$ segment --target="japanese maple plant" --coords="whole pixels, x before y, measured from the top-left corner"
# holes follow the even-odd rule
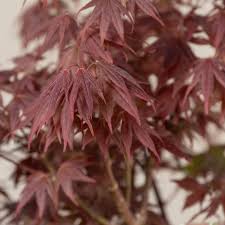
[[[13,65],[0,71],[1,100],[0,105],[0,159],[13,164],[13,173],[9,180],[13,182],[15,190],[22,185],[23,190],[17,199],[8,191],[5,183],[1,182],[1,224],[70,225],[74,224],[93,225],[170,225],[173,215],[168,215],[166,210],[171,198],[163,198],[167,192],[167,187],[160,189],[160,180],[155,177],[163,170],[171,171],[171,181],[179,188],[187,191],[187,198],[183,204],[185,208],[195,205],[201,206],[192,219],[203,213],[206,218],[215,215],[220,206],[225,212],[225,161],[224,152],[225,146],[214,142],[216,134],[208,131],[211,126],[222,132],[225,110],[225,1],[194,0],[68,0],[42,0],[38,1],[25,1],[21,10],[20,25],[20,35],[24,49],[22,56],[12,59]],[[194,152],[193,143],[200,138],[207,144],[202,153]],[[210,57],[200,57],[199,50],[204,45],[214,50]],[[202,13],[200,9],[209,3],[211,8]],[[6,102],[4,97],[7,92],[11,99]],[[173,177],[177,172],[182,175],[180,179]]]

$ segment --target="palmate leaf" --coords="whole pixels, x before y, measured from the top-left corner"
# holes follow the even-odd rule
[[[184,209],[192,206],[198,203],[202,203],[205,198],[207,192],[206,189],[199,189],[189,195],[188,196],[186,199],[183,207]]]
[[[16,215],[19,215],[21,211],[31,200],[35,199],[38,209],[37,214],[39,219],[42,218],[46,209],[47,205],[51,207],[53,206],[48,204],[50,199],[52,203],[55,207],[57,206],[57,202],[55,196],[55,190],[52,183],[47,174],[40,172],[35,172],[37,173],[31,175],[28,180],[28,182],[23,191],[18,205],[16,209]]]
[[[151,136],[157,137],[160,141],[160,138],[156,132],[146,124],[142,122],[142,124],[140,127],[137,123],[133,123],[133,132],[142,145],[148,149],[152,154],[153,152],[154,157],[159,161],[160,160],[159,155],[155,146],[153,139],[152,140]]]
[[[39,4],[35,4],[30,7],[24,11],[24,12],[21,16],[21,23],[20,34],[24,45],[27,46],[30,42],[39,38],[43,35],[45,35],[48,29],[50,22],[53,17],[49,12],[48,10],[41,10]],[[54,8],[55,7],[51,8],[54,9]]]
[[[94,109],[93,107],[95,98],[101,98],[104,102],[104,97],[101,88],[92,74],[87,70],[73,65],[71,68],[62,70],[50,80],[49,84],[45,87],[40,95],[31,106],[29,106],[25,112],[25,124],[31,121],[32,124],[29,141],[30,144],[36,133],[37,135],[44,125],[50,128],[46,131],[49,132],[48,138],[52,139],[52,134],[55,128],[59,139],[62,138],[65,150],[68,144],[71,149],[73,141],[72,142],[73,125],[76,111],[79,114],[80,118],[84,120],[88,125],[93,135],[93,130],[90,122]]]
[[[36,40],[44,36],[44,41],[42,45],[37,48],[37,53],[41,54],[46,51],[53,47],[57,43],[59,43],[60,51],[73,40],[75,40],[78,28],[77,24],[72,15],[67,12],[60,12],[54,17],[50,10],[57,10],[57,7],[52,3],[48,8],[44,9],[40,9],[40,7],[37,3],[26,10],[21,17],[22,19],[21,29],[20,31],[24,45],[27,46],[31,41]],[[60,6],[64,8],[66,6]]]
[[[170,116],[176,116],[176,112],[186,112],[186,111],[188,108],[188,104],[183,105],[183,108],[181,102],[182,102],[183,96],[186,90],[186,87],[185,87],[181,90],[177,94],[173,96],[173,86],[165,86],[161,88],[160,88],[158,92],[157,91],[156,102],[156,115],[164,119],[167,119],[169,115]]]
[[[136,119],[137,123],[140,124],[140,119],[137,107],[135,101],[135,97],[149,103],[153,106],[153,99],[148,95],[146,93],[139,84],[137,80],[133,78],[130,74],[121,68],[111,64],[103,62],[102,63],[101,61],[97,63],[96,70],[96,75],[101,82],[102,83],[107,83],[111,88],[112,101],[114,102]],[[111,103],[110,107],[113,105]],[[113,111],[111,110],[111,108],[109,112]],[[104,111],[107,112],[107,110]]]
[[[181,38],[162,36],[152,44],[144,49],[146,53],[152,66],[156,68],[155,73],[159,74],[158,77],[160,80],[158,87],[158,90],[165,85],[169,78],[173,78],[178,79],[182,79],[181,74],[185,73],[190,67],[194,63],[195,57],[191,49],[188,45],[186,41],[182,40]],[[148,62],[144,64],[145,68],[151,71],[151,67],[148,68]]]
[[[178,140],[171,135],[162,136],[164,135],[162,133],[158,131],[161,140],[158,139],[160,138],[153,138],[154,143],[155,143],[157,151],[158,150],[165,150],[169,152],[175,156],[175,157],[179,158],[183,158],[187,160],[189,160],[191,159],[191,155],[187,153],[185,146]]]
[[[140,125],[140,120],[138,111],[135,100],[136,98],[148,103],[153,104],[153,99],[149,97],[134,78],[123,69],[108,63],[100,61],[96,63],[96,71],[92,70],[86,70],[77,66],[72,66],[68,69],[64,69],[51,79],[49,83],[43,90],[38,98],[26,109],[24,114],[25,118],[25,124],[32,122],[31,131],[29,137],[29,144],[33,140],[34,136],[39,133],[42,128],[45,127],[47,132],[46,139],[47,147],[57,136],[60,142],[63,139],[64,151],[68,145],[72,149],[73,141],[73,133],[75,126],[74,122],[76,117],[78,117],[87,124],[93,136],[95,134],[91,124],[92,116],[96,109],[94,106],[96,104],[103,105],[100,112],[103,116],[112,132],[111,118],[113,114],[113,108],[117,105],[135,118],[136,122]],[[109,92],[110,104],[106,104],[105,98],[103,93],[106,84],[110,90]]]
[[[56,179],[57,180],[56,187],[57,194],[61,188],[62,190],[69,199],[76,204],[77,204],[76,200],[76,196],[74,191],[73,188],[73,183],[79,182],[90,183],[95,183],[95,180],[87,176],[83,171],[84,167],[88,165],[88,162],[83,159],[76,159],[68,161],[67,161],[62,164],[57,173]]]
[[[109,141],[112,136],[106,128],[106,127],[99,123],[95,123],[94,126],[94,128],[95,136],[92,136],[90,132],[91,131],[88,131],[84,132],[84,135],[82,141],[82,149],[84,149],[91,143],[95,142],[97,143],[102,154],[103,155],[104,155],[108,152],[110,144]]]
[[[197,203],[202,203],[206,196],[208,191],[207,185],[200,184],[200,183],[193,178],[187,177],[182,180],[176,181],[176,182],[179,186],[187,191],[191,192],[187,197],[184,204],[184,208],[187,208],[192,206]]]
[[[217,48],[224,44],[225,30],[224,26],[225,20],[225,13],[219,11],[208,18],[206,22],[204,23],[204,27],[206,31],[209,36],[211,42],[213,46],[214,46]]]
[[[112,64],[113,62],[112,56],[110,52],[106,49],[102,47],[100,38],[97,32],[95,31],[94,33],[93,31],[89,33],[91,34],[87,34],[85,40],[86,41],[81,42],[79,48],[80,48],[80,52],[83,53],[87,54],[94,60],[103,60],[107,62]],[[81,61],[83,58],[83,54],[80,55]]]
[[[194,89],[198,90],[203,95],[204,99],[204,110],[206,114],[208,114],[212,99],[214,90],[215,90],[215,85],[219,85],[220,88],[224,89],[225,87],[225,69],[223,64],[218,61],[219,60],[212,58],[208,58],[210,59],[202,59],[197,61],[193,69],[189,74],[189,78],[192,77],[192,80],[187,89],[184,98],[184,103],[187,99],[187,98],[193,90]],[[185,83],[185,78],[184,81]]]
[[[145,122],[141,120],[141,126],[136,122],[134,118],[127,114],[124,119],[117,125],[121,126],[120,131],[117,130],[112,134],[103,126],[99,123],[94,125],[94,129],[95,137],[92,136],[89,131],[85,133],[83,140],[83,149],[90,143],[94,141],[98,143],[100,149],[103,155],[109,150],[112,139],[118,147],[121,152],[125,157],[125,159],[130,160],[132,157],[133,152],[132,146],[135,142],[135,141],[139,143],[138,146],[146,148],[153,156],[157,161],[160,161],[158,150],[153,140],[157,139],[157,141],[162,141],[158,133]]]
[[[56,40],[58,41],[60,50],[64,50],[63,49],[70,40],[73,39],[75,40],[77,32],[78,29],[77,24],[73,17],[69,14],[68,13],[64,13],[54,18],[50,21],[43,45],[40,50],[43,51],[45,51],[50,46],[54,43],[55,39]]]
[[[126,3],[124,4],[119,0],[92,0],[83,7],[80,11],[85,10],[89,8],[94,7],[94,9],[92,13],[88,19],[83,29],[83,33],[84,35],[89,27],[95,24],[99,24],[101,43],[103,43],[109,30],[110,24],[114,27],[121,40],[124,40],[124,32],[123,17],[126,16],[132,24],[134,22],[134,18],[135,4],[144,12],[151,17],[158,21],[161,25],[163,24],[158,13],[151,0],[131,0],[127,1],[127,9],[126,7]]]
[[[131,148],[132,150],[132,145],[136,140],[151,153],[152,153],[158,162],[160,159],[158,151],[154,142],[154,139],[157,139],[157,141],[161,142],[161,139],[157,132],[151,128],[148,124],[143,121],[142,121],[140,126],[134,119],[129,116],[127,116],[125,120],[122,123],[121,127],[121,131],[116,133],[116,142],[121,151],[125,156],[125,158],[129,160],[130,159],[132,158],[132,153]]]
[[[181,180],[176,181],[179,186],[190,193],[186,199],[185,206],[190,207],[195,204],[202,203],[208,196],[209,198],[208,203],[203,208],[200,212],[196,213],[193,218],[205,212],[207,217],[214,216],[218,208],[218,207],[222,206],[224,211],[225,199],[225,195],[223,190],[224,186],[224,147],[212,146],[208,151],[203,153],[199,155],[196,155],[190,163],[185,169],[188,173],[188,176]],[[208,174],[214,174],[211,180],[207,180],[206,178]],[[204,178],[200,179],[197,178]]]
[[[134,15],[135,5],[137,5],[137,7],[149,16],[156,20],[162,25],[163,25],[163,23],[161,19],[160,18],[159,14],[157,10],[152,2],[152,0],[128,0],[128,7],[130,10],[132,14],[133,15]]]
[[[93,11],[90,16],[87,20],[82,32],[85,34],[90,26],[94,25],[95,23],[99,24],[100,30],[100,34],[101,42],[103,43],[106,37],[106,35],[109,29],[110,25],[114,25],[113,26],[121,39],[124,40],[124,29],[123,20],[122,16],[126,15],[132,22],[132,19],[129,14],[126,8],[121,4],[120,0],[92,0],[84,6],[80,11],[85,10],[91,7],[94,7]]]
[[[195,180],[196,179],[189,177],[187,177],[181,180],[177,180],[176,182],[179,186],[187,191],[194,191],[200,187],[202,186]]]

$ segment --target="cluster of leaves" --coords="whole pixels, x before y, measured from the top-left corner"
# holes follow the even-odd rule
[[[176,182],[178,185],[189,193],[184,204],[184,208],[190,207],[198,203],[201,205],[201,210],[194,215],[193,219],[203,213],[206,213],[206,218],[215,215],[219,207],[222,206],[223,211],[225,212],[225,206],[224,183],[225,160],[224,153],[224,146],[223,145],[219,146],[210,146],[209,150],[194,157],[192,161],[188,165],[183,168],[187,176],[183,179]],[[203,204],[207,196],[210,199],[207,205]]]
[[[75,223],[109,225],[112,221],[116,224],[139,225],[170,225],[168,220],[153,171],[166,168],[183,171],[182,159],[190,160],[194,151],[185,143],[195,141],[198,134],[208,141],[207,125],[211,123],[221,128],[225,112],[225,28],[225,2],[212,1],[212,10],[203,14],[198,13],[202,5],[190,0],[89,0],[82,8],[80,0],[71,0],[70,4],[62,0],[41,0],[24,9],[21,18],[20,36],[27,53],[13,60],[13,68],[0,71],[0,85],[1,95],[7,93],[11,96],[10,101],[6,103],[0,97],[0,157],[14,164],[13,178],[15,185],[26,183],[18,202],[13,202],[2,188],[0,192],[4,198],[2,222],[12,224],[57,224],[66,225]],[[193,159],[185,171],[189,171],[186,178],[176,183],[191,193],[186,200],[185,208],[201,202],[210,194],[211,198],[209,206],[202,211],[210,216],[215,213],[220,204],[225,205],[224,159],[222,151],[215,149]],[[200,59],[191,47],[209,45],[215,49],[215,55],[209,58]],[[158,203],[156,207],[161,210],[157,214],[148,198],[149,188],[153,188]],[[138,171],[142,171],[147,181],[141,187],[136,184]],[[22,160],[14,160],[14,152],[24,155]],[[4,145],[14,142],[13,152],[9,145],[6,151]],[[56,59],[50,60],[52,51],[56,52]],[[168,160],[164,157],[166,150],[172,157]],[[202,176],[207,179],[201,184],[197,179]],[[208,173],[213,174],[213,178],[209,181],[207,177]],[[70,5],[74,5],[77,11],[71,11]]]

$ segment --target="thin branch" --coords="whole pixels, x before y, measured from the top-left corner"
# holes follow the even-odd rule
[[[143,197],[143,201],[142,206],[140,211],[138,224],[140,225],[144,225],[146,223],[147,217],[147,212],[149,200],[149,194],[150,188],[152,184],[152,177],[151,172],[150,159],[148,159],[146,165],[147,163],[146,168],[146,179],[144,191]]]
[[[129,207],[130,205],[132,193],[132,162],[128,161],[126,163],[126,198],[128,206]]]
[[[158,204],[159,207],[162,215],[162,217],[164,220],[168,225],[170,224],[168,219],[167,216],[166,212],[164,208],[164,203],[162,199],[160,191],[155,180],[152,177],[152,183],[155,194]]]
[[[76,201],[78,202],[80,208],[84,211],[96,222],[101,225],[110,225],[110,222],[104,217],[98,214],[94,211],[82,200],[78,197],[76,197]]]
[[[20,164],[7,156],[3,155],[5,154],[0,153],[0,158],[4,159],[14,165],[25,171],[30,173],[34,173],[36,171],[34,170],[33,169],[21,164]]]
[[[137,225],[136,219],[135,218],[131,211],[130,211],[127,203],[121,191],[112,171],[112,162],[110,158],[108,153],[107,153],[104,158],[104,159],[106,170],[107,173],[111,184],[111,191],[113,195],[115,203],[119,212],[124,220],[128,225]]]

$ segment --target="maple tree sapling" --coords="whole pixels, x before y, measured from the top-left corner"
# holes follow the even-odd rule
[[[123,225],[171,225],[174,221],[173,216],[168,213],[168,207],[172,198],[165,199],[167,188],[160,189],[160,179],[155,178],[162,170],[171,171],[172,176],[179,172],[184,176],[179,180],[171,178],[176,187],[187,191],[187,197],[183,205],[185,209],[201,203],[201,208],[192,216],[191,221],[203,213],[207,218],[215,215],[220,207],[225,213],[225,157],[223,144],[213,144],[215,133],[209,132],[209,126],[214,126],[222,134],[225,111],[225,1],[159,0],[47,0],[33,1],[24,1],[20,19],[20,37],[25,53],[12,59],[13,67],[0,70],[0,145],[0,158],[14,165],[11,179],[15,189],[23,184],[21,195],[17,198],[7,191],[4,184],[0,184],[1,206],[1,224],[69,225],[74,224]],[[201,47],[207,45],[214,49],[215,55],[205,58],[199,57],[193,46]],[[193,145],[199,137],[207,143],[207,149],[201,153],[195,152]],[[198,13],[206,2],[210,2],[211,9],[202,13]],[[4,98],[5,92],[11,96],[10,101],[6,103]],[[144,182],[140,183],[140,174],[144,176]],[[57,54],[55,59],[51,59],[53,52]],[[154,193],[155,203],[149,191]]]

